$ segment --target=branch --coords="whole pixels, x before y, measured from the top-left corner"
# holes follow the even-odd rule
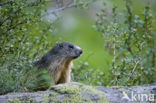
[[[14,12],[14,14],[15,14],[24,8],[27,7],[35,5],[38,5],[36,3],[40,2],[40,0],[36,0],[26,5]],[[26,22],[27,21],[23,21],[23,22],[18,23],[6,30],[5,32],[1,33],[0,32],[0,36],[8,32],[13,29],[17,26]],[[4,24],[3,23],[11,18],[9,15],[1,24],[0,22],[0,26]],[[9,1],[8,1],[5,3],[13,1],[11,0]],[[4,4],[4,3],[3,2],[3,4]]]
[[[53,10],[44,14],[40,15],[40,17],[46,16],[52,14],[53,14],[62,10],[67,9],[65,8],[70,8],[76,6],[76,5],[72,3],[73,4],[71,4],[67,6],[66,6],[56,9]]]
[[[74,2],[66,6],[60,7],[62,8],[55,9],[46,13],[39,16],[40,17],[42,17],[50,15],[65,9],[74,7],[75,6],[80,4],[81,3],[77,4],[76,4],[75,0],[74,1]],[[93,0],[89,2],[85,2],[83,3],[87,4],[91,3],[97,0]]]
[[[129,81],[129,79],[130,79],[134,72],[139,62],[140,63],[140,61],[139,61],[138,60],[135,64],[133,69],[131,73],[131,76],[128,77],[127,81]]]
[[[16,24],[8,29],[3,33],[0,33],[0,35],[2,35],[6,33],[15,28],[19,25],[26,23],[26,21],[22,21],[22,22]]]
[[[8,1],[5,2],[0,4],[0,6],[2,6],[10,3],[12,0]]]
[[[67,8],[71,8],[75,6],[80,4],[81,3],[77,4],[76,4],[75,0],[74,1],[74,2],[70,4],[69,4],[66,6],[60,7],[62,8],[55,9],[51,11],[41,15],[39,17],[47,16],[48,15],[53,14],[62,10],[66,9]],[[2,35],[13,29],[17,26],[22,24],[25,22],[20,22],[22,23],[18,23],[11,27],[3,33],[0,33],[0,35]],[[40,1],[41,0],[35,0],[34,2],[30,3],[27,5],[22,8],[26,7],[31,6]],[[97,0],[93,0],[89,2],[83,2],[87,4],[88,4],[93,2]],[[6,20],[10,18],[9,16]],[[20,10],[22,9],[17,10],[16,12]],[[2,24],[1,23],[1,25],[2,25]]]

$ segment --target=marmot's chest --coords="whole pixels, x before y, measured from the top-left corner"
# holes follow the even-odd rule
[[[69,69],[71,69],[73,66],[72,60],[68,60],[64,61],[56,61],[50,64],[50,66],[48,68],[49,71],[56,71],[54,72],[59,71],[63,71]]]

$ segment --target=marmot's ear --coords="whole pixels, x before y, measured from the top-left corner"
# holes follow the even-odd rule
[[[63,48],[63,43],[59,43],[58,46],[61,48]]]

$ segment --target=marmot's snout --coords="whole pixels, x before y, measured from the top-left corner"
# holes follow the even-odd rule
[[[81,48],[77,47],[79,48],[76,48],[76,56],[74,56],[74,59],[79,57],[82,53],[83,52]]]
[[[82,49],[76,45],[74,45],[75,54],[74,59],[79,57],[82,53]]]

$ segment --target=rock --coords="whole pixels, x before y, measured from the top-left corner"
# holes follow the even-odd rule
[[[69,84],[62,84],[54,86],[53,86],[48,90],[44,91],[40,91],[32,93],[11,93],[6,95],[0,96],[0,103],[5,103],[3,102],[10,103],[24,103],[26,102],[31,103],[29,102],[34,103],[42,102],[49,103],[99,103],[97,102],[102,103],[102,102],[109,103],[106,98],[103,92],[102,92],[98,90],[94,87],[80,84],[81,83],[73,83]]]
[[[124,86],[118,86],[108,87],[98,86],[95,88],[101,91],[104,92],[105,95],[108,100],[114,103],[148,103],[150,102],[155,103],[156,101],[156,84],[151,84],[151,85],[135,86],[128,87]]]
[[[53,86],[48,90],[44,91],[40,91],[31,93],[10,93],[6,95],[1,95],[0,98],[0,103],[27,103],[43,103],[41,102],[48,103],[112,103],[135,103],[139,102],[143,103],[152,102],[156,101],[156,84],[140,86],[125,87],[119,86],[108,87],[98,86],[96,87],[85,85],[78,83],[71,83],[67,84],[62,84],[54,86]]]

